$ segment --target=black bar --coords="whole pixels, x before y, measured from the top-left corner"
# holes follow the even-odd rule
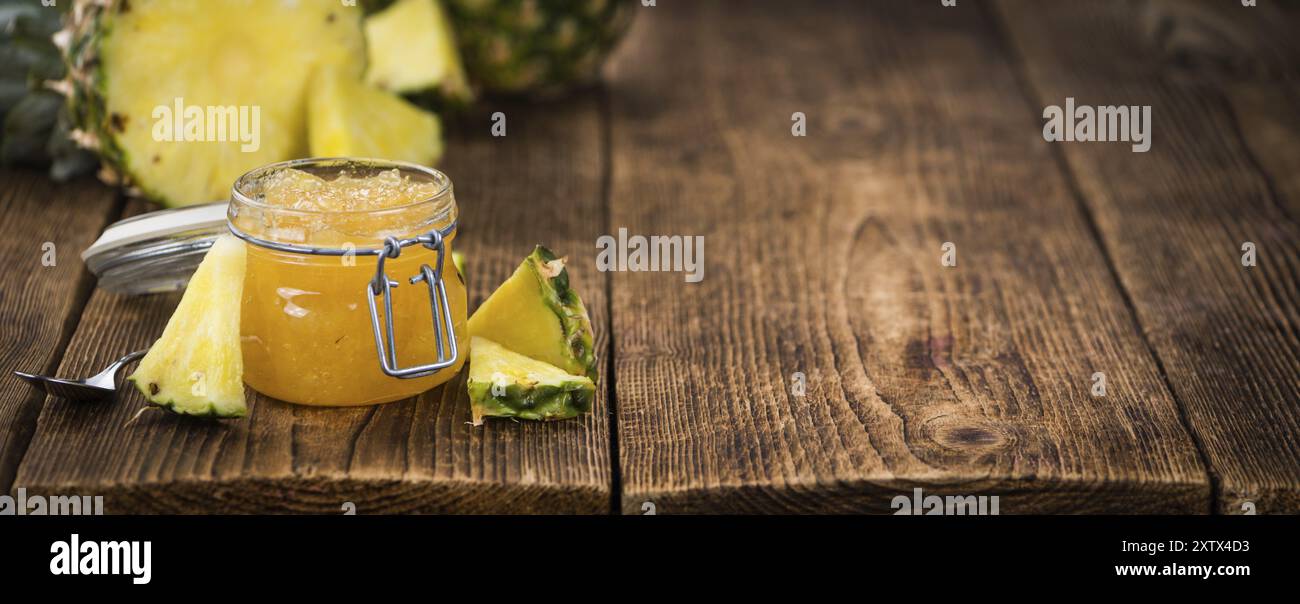
[[[181,516],[27,516],[0,520],[4,536],[0,566],[27,585],[75,589],[157,589],[212,583],[214,588],[270,584],[292,577],[344,577],[394,590],[427,584],[435,575],[459,585],[510,578],[564,583],[648,573],[646,581],[718,580],[718,572],[743,573],[749,588],[762,588],[765,580],[792,580],[797,577],[835,577],[836,582],[899,580],[937,590],[942,582],[1047,580],[1081,589],[1231,589],[1289,582],[1294,574],[1291,552],[1298,526],[1294,518],[1258,516],[1152,517],[893,517],[684,517],[662,516],[593,517]],[[136,586],[128,574],[106,576],[52,575],[52,543],[69,542],[74,533],[79,541],[150,541],[149,584]],[[1196,570],[1197,575],[1118,576],[1117,566],[1161,573]],[[1210,566],[1213,576],[1205,577],[1194,566]]]

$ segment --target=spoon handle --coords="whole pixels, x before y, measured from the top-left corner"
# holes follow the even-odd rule
[[[106,374],[115,375],[120,368],[126,364],[142,357],[148,352],[148,349],[143,349],[129,353],[116,361],[104,370],[101,374]]]
[[[145,349],[132,352],[119,359],[94,376],[85,380],[89,384],[105,388],[116,389],[116,373],[126,364],[142,357],[149,351]]]

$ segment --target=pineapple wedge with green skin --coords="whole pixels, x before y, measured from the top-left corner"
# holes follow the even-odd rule
[[[434,165],[442,155],[443,147],[440,121],[436,115],[422,110],[394,94],[371,86],[336,70],[324,69],[318,71],[310,88],[308,111],[310,155],[317,157],[357,157],[404,161],[425,165]]]
[[[429,104],[455,107],[469,104],[473,97],[446,11],[438,0],[398,0],[395,4],[366,19],[364,27],[369,55],[369,63],[366,79],[367,83]]]
[[[480,425],[484,417],[513,417],[542,421],[565,419],[590,411],[595,393],[595,385],[590,378],[569,374],[557,367],[511,351],[497,343],[481,337],[472,337],[470,345],[470,366],[468,380],[468,388],[472,409],[474,425]]]
[[[589,316],[578,294],[570,288],[565,262],[544,246],[537,246],[508,280],[504,283],[483,302],[467,322],[470,335],[489,339],[513,351],[556,366],[569,373],[588,376],[593,382],[597,380],[593,332]]]
[[[64,30],[54,36],[64,55],[68,78],[63,87],[76,128],[73,139],[99,155],[107,170],[100,172],[106,181],[131,185],[146,196],[169,206],[205,203],[228,197],[230,185],[241,174],[265,164],[308,155],[306,94],[313,69],[331,67],[362,79],[366,61],[361,9],[333,0],[73,0]],[[200,141],[184,141],[185,127],[169,141],[159,126],[166,112],[173,112],[177,98],[182,100],[184,114],[193,106],[204,114],[202,120],[183,119],[185,125],[202,122]],[[226,119],[226,141],[207,129],[208,118],[229,108],[247,110],[248,118]],[[245,124],[248,135],[230,136],[230,122]],[[251,124],[254,107],[258,113],[256,128]],[[213,119],[213,131],[221,124]]]
[[[243,361],[240,339],[240,312],[246,260],[246,250],[243,241],[225,234],[215,242],[191,279],[179,305],[169,320],[160,338],[154,343],[129,379],[150,403],[183,415],[219,418],[241,417],[247,413],[243,383]]]

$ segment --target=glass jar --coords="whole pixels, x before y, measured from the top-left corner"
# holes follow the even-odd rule
[[[245,174],[234,185],[228,211],[228,228],[249,243],[241,313],[241,332],[246,384],[264,395],[298,404],[332,406],[376,404],[414,396],[445,382],[459,371],[468,353],[465,284],[450,256],[456,232],[457,210],[449,177],[438,171],[414,164],[358,159],[306,159],[269,165]],[[330,180],[345,175],[361,179],[396,169],[404,177],[433,185],[433,196],[394,207],[302,210],[269,203],[264,196],[267,178],[292,168]]]

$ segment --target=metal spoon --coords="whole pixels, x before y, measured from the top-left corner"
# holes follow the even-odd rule
[[[52,396],[77,401],[99,401],[114,398],[117,391],[116,374],[124,365],[145,355],[148,349],[133,352],[116,361],[99,373],[89,378],[78,380],[41,376],[14,370],[15,375]]]

